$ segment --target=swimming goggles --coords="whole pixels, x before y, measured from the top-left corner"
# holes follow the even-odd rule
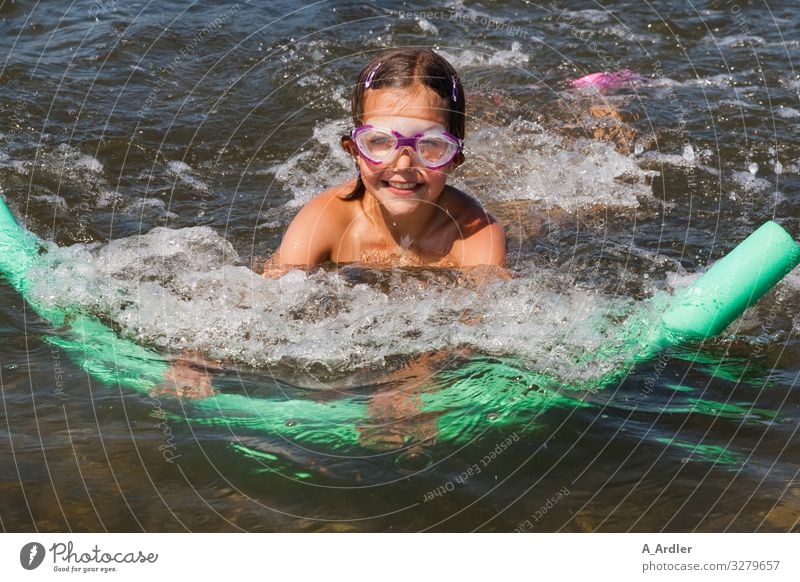
[[[405,147],[409,147],[423,165],[430,169],[438,169],[450,163],[461,150],[463,141],[455,136],[447,132],[436,130],[421,133],[408,137],[396,131],[370,125],[366,125],[353,129],[352,138],[359,152],[365,159],[374,164],[383,163],[394,157],[396,152]]]

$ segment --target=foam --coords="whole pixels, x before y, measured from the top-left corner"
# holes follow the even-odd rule
[[[208,192],[211,188],[202,180],[194,175],[194,171],[187,163],[180,161],[171,161],[167,163],[167,172],[176,178],[182,183],[192,188],[201,192]]]
[[[785,85],[788,89],[800,92],[800,78],[781,78],[781,83]]]
[[[65,212],[69,211],[69,207],[65,199],[61,196],[57,195],[42,194],[40,195],[32,195],[31,199],[35,201],[43,202],[47,204],[52,206],[54,211],[56,210],[60,210]]]
[[[772,111],[779,117],[786,119],[795,119],[800,118],[800,110],[790,107],[780,106]]]
[[[714,153],[707,149],[697,152],[692,146],[687,144],[680,155],[676,154],[669,154],[657,151],[644,151],[637,157],[649,168],[664,165],[690,170],[699,170],[709,175],[718,176],[721,172],[716,168],[700,163],[701,161],[706,160],[712,156]]]
[[[505,127],[485,127],[473,132],[467,139],[470,163],[477,165],[477,173],[488,178],[471,180],[471,185],[481,195],[503,200],[532,200],[544,202],[550,206],[573,210],[582,206],[599,204],[615,207],[638,207],[640,198],[653,195],[649,182],[658,172],[642,170],[632,158],[620,154],[607,142],[583,139],[572,142],[565,138],[544,130],[537,124],[520,119]]]
[[[104,166],[98,159],[67,143],[62,143],[53,148],[44,145],[38,148],[36,160],[7,160],[4,165],[12,168],[22,176],[43,173],[57,177],[58,183],[79,185],[82,191],[86,193],[83,199],[93,208],[113,208],[118,212],[125,214],[140,214],[144,210],[166,217],[175,216],[166,210],[166,204],[159,199],[118,192],[110,186],[104,176]],[[170,162],[166,167],[166,173],[177,178],[182,182],[200,191],[209,189],[200,179],[195,177],[191,168],[182,162]],[[35,199],[49,203],[62,210],[68,210],[67,202],[61,196],[54,194],[43,194]],[[138,178],[148,182],[154,177],[149,174],[142,174]]]
[[[504,68],[513,68],[528,63],[530,57],[528,53],[522,50],[521,42],[513,41],[510,48],[506,50],[500,50],[492,49],[488,47],[482,52],[475,51],[467,49],[457,52],[440,49],[438,52],[452,64],[457,70],[490,66]]]
[[[733,171],[731,175],[734,182],[742,188],[745,192],[756,193],[763,192],[773,187],[772,185],[768,180],[757,177],[749,171]]]
[[[739,35],[733,35],[715,39],[714,37],[708,37],[708,42],[715,43],[720,47],[730,48],[734,47],[738,48],[743,47],[760,46],[766,43],[765,39],[759,36],[748,34],[741,34]]]
[[[61,143],[54,150],[43,146],[37,150],[37,159],[36,170],[58,175],[60,179],[64,178],[90,186],[103,182],[103,164],[92,156],[83,153],[78,149],[66,143]],[[19,174],[29,174],[34,168],[34,162],[25,160],[15,160],[11,164]]]
[[[96,174],[101,174],[103,170],[103,166],[101,162],[92,156],[81,153],[79,150],[67,144],[60,144],[57,149],[62,158],[62,172],[66,172],[68,169],[72,171],[84,171]]]
[[[474,285],[457,284],[458,274],[440,270],[367,271],[351,267],[335,271],[292,271],[277,280],[267,280],[236,264],[237,258],[232,246],[206,226],[177,230],[157,228],[145,235],[115,241],[106,245],[77,245],[52,251],[46,264],[29,272],[33,297],[46,305],[73,306],[115,322],[123,336],[172,352],[198,350],[207,356],[261,367],[284,362],[305,369],[320,367],[348,374],[359,367],[382,368],[399,358],[466,347],[484,354],[517,355],[539,370],[589,379],[607,370],[613,363],[575,362],[587,353],[596,353],[611,342],[620,320],[637,312],[641,306],[631,299],[610,297],[578,289],[540,270],[511,281],[488,280]]]
[[[342,119],[319,123],[315,126],[311,140],[303,145],[303,149],[283,162],[271,166],[256,173],[272,175],[279,186],[291,192],[292,198],[285,204],[262,213],[262,218],[272,224],[284,224],[296,210],[325,189],[346,181],[356,175],[352,159],[340,148],[340,137],[348,132],[350,121]]]
[[[317,86],[322,84],[323,80],[321,77],[315,74],[311,74],[301,77],[297,80],[297,84],[302,87],[312,86],[311,87]]]
[[[432,35],[438,36],[439,32],[438,28],[433,24],[429,21],[423,18],[419,18],[416,22],[418,27],[424,32],[428,33]]]
[[[605,23],[611,21],[611,15],[607,10],[587,9],[576,11],[564,11],[564,16],[569,17],[566,19],[571,20],[576,17],[586,22],[594,24],[601,23]]]

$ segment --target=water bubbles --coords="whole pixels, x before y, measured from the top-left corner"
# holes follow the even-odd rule
[[[491,412],[487,414],[487,420],[492,421],[492,422],[497,420],[500,418],[500,414],[499,414],[495,412]]]
[[[92,310],[118,325],[122,333],[162,350],[198,351],[214,359],[229,360],[259,367],[280,363],[317,376],[322,372],[336,378],[357,369],[383,369],[397,358],[465,347],[480,353],[509,354],[538,363],[536,367],[570,375],[572,381],[594,378],[601,372],[594,363],[580,361],[579,354],[600,352],[612,334],[604,313],[627,314],[640,307],[633,299],[610,297],[573,288],[563,289],[559,278],[541,277],[482,282],[479,294],[456,284],[457,274],[445,271],[427,272],[337,270],[291,271],[277,279],[264,279],[240,264],[235,249],[208,226],[179,229],[156,228],[147,234],[116,240],[104,246],[77,245],[52,251],[52,263],[39,272],[29,274],[32,296],[45,305],[74,305],[76,310]],[[509,377],[510,390],[537,389],[518,371]],[[480,419],[490,423],[502,418],[500,410],[484,410]],[[532,297],[544,307],[531,318],[529,304]],[[279,423],[291,429],[296,419],[286,416]],[[486,314],[481,320],[460,315],[474,313]],[[53,278],[64,282],[56,288],[51,283]]]
[[[747,168],[751,175],[755,176],[759,169],[758,163],[753,162],[748,165],[748,168]]]
[[[682,157],[689,163],[694,163],[695,159],[695,154],[693,146],[690,144],[686,144],[683,149]]]
[[[634,155],[636,156],[641,155],[644,151],[644,147],[641,143],[637,143],[634,148]]]
[[[299,423],[297,422],[299,421],[291,419],[284,422],[285,426],[290,428],[295,426]]]
[[[506,128],[481,128],[470,134],[469,143],[476,164],[473,168],[487,177],[473,183],[508,200],[532,200],[545,202],[566,209],[573,209],[584,205],[597,204],[613,207],[637,207],[643,197],[653,196],[649,180],[657,173],[639,168],[633,156],[619,154],[609,143],[598,140],[580,140],[573,142],[543,130],[535,124],[519,119]],[[514,175],[514,188],[509,188],[507,184],[495,177]],[[502,144],[503,160],[497,159],[498,143]]]
[[[773,168],[776,175],[778,175],[782,174],[784,169],[782,164],[778,161],[776,161]]]

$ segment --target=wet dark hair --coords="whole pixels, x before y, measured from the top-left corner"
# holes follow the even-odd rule
[[[366,65],[359,75],[352,97],[352,119],[355,127],[363,125],[364,102],[367,90],[380,89],[404,89],[419,85],[429,88],[441,98],[447,114],[447,131],[463,140],[465,135],[465,100],[461,82],[455,70],[449,62],[429,49],[408,48],[390,50],[375,57]],[[344,199],[349,200],[357,199],[363,196],[366,189],[359,174],[355,187]],[[349,136],[342,137],[343,144]]]

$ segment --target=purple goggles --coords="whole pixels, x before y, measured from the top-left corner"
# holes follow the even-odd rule
[[[421,163],[429,169],[437,169],[445,166],[451,162],[462,149],[462,140],[447,132],[437,130],[421,133],[408,137],[396,131],[370,125],[366,125],[353,129],[352,138],[359,152],[365,159],[374,164],[383,163],[394,157],[395,153],[405,147],[409,147]]]

